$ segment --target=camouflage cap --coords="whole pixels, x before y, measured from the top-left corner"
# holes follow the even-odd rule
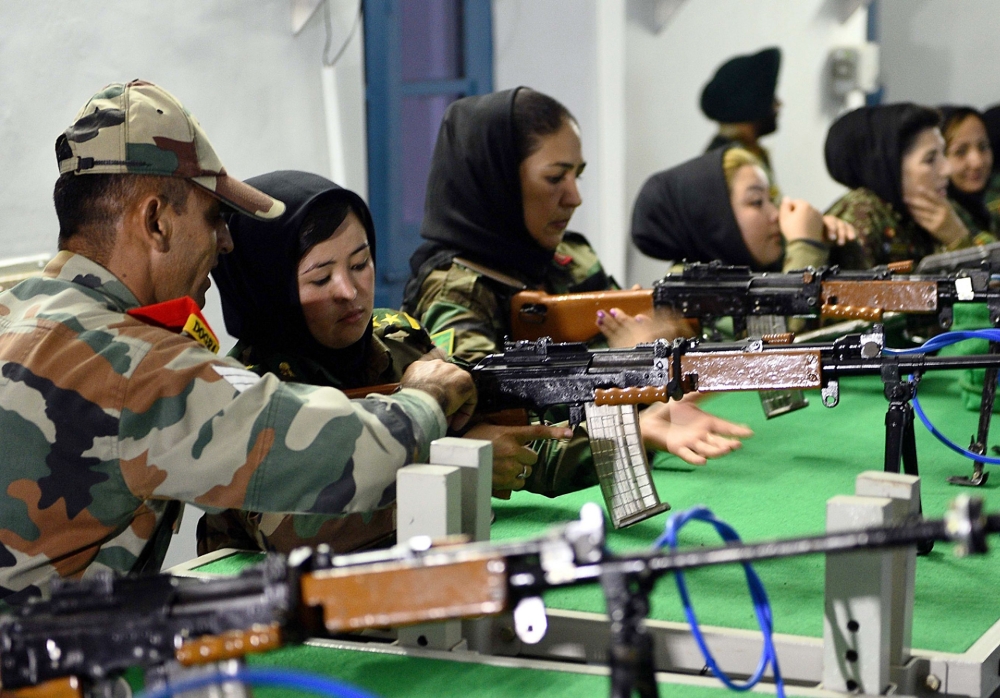
[[[174,96],[161,87],[142,80],[134,80],[126,84],[111,84],[93,96],[77,115],[73,124],[56,140],[56,152],[60,173],[89,174],[143,174],[186,178],[238,211],[257,219],[268,220],[280,217],[286,208],[282,202],[228,175],[199,123]]]

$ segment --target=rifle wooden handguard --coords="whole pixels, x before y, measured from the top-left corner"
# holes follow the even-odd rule
[[[653,298],[651,289],[621,290],[555,295],[533,290],[519,292],[511,299],[511,332],[514,340],[536,340],[542,337],[549,337],[558,342],[578,342],[587,341],[599,333],[596,323],[597,312],[618,308],[631,315],[643,314],[650,315],[653,311]]]

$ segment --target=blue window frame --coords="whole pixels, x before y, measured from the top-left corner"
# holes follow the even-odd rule
[[[441,118],[449,103],[463,96],[492,92],[492,33],[491,0],[364,0],[369,192],[369,202],[377,231],[377,276],[375,302],[377,307],[398,307],[409,271],[409,258],[420,242],[419,232],[423,214],[427,174]]]

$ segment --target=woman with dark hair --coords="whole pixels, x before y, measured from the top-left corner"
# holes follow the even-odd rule
[[[948,187],[948,198],[959,217],[978,242],[986,242],[980,233],[988,233],[995,237],[1000,230],[1000,221],[995,213],[989,212],[985,200],[986,189],[993,174],[993,152],[982,114],[977,110],[968,106],[943,105],[938,108],[942,115],[942,131],[945,141],[945,155],[951,167],[950,181]]]
[[[828,171],[835,180],[852,189],[827,211],[853,224],[857,230],[860,244],[835,250],[830,259],[848,268],[866,268],[895,261],[912,260],[916,262],[928,254],[965,247],[987,240],[974,238],[948,201],[947,192],[951,167],[944,153],[944,139],[939,129],[941,118],[937,110],[909,103],[862,107],[839,118],[830,128],[825,145],[825,155]]]
[[[800,269],[825,264],[829,253],[829,242],[842,244],[854,238],[853,227],[832,217],[825,218],[806,201],[785,197],[778,204],[772,199],[773,189],[764,164],[757,156],[741,147],[718,149],[651,176],[642,187],[634,204],[631,233],[633,241],[642,252],[654,258],[676,262],[720,262],[762,270]]]
[[[438,345],[451,355],[472,362],[499,349],[510,332],[509,301],[516,291],[534,287],[554,294],[617,289],[583,235],[566,231],[573,213],[582,201],[576,182],[585,169],[578,124],[565,107],[551,97],[523,87],[497,93],[461,99],[449,106],[441,126],[429,174],[422,236],[426,241],[411,258],[411,276],[406,286],[402,309],[420,319]],[[658,404],[643,411],[641,427],[647,446],[668,450],[695,464],[728,452],[740,444],[730,437],[748,435],[750,430],[713,417],[686,403]],[[539,459],[539,472],[544,461],[550,470],[527,487],[549,495],[594,482],[576,478],[587,470],[576,467],[586,448],[585,433],[580,435],[561,452],[576,452],[567,468],[560,465],[568,461],[560,455],[547,453]]]
[[[263,222],[240,216],[229,221],[235,251],[220,257],[213,276],[220,291],[227,330],[240,341],[230,354],[259,374],[272,373],[284,380],[351,390],[399,382],[409,366],[435,350],[428,336],[416,320],[398,311],[373,308],[375,233],[369,209],[359,196],[317,175],[283,170],[247,180],[262,190],[283,196],[288,212],[279,220]],[[339,518],[311,515],[263,514],[233,510],[204,516],[199,526],[199,552],[228,547],[288,551],[301,545],[330,544],[337,553],[394,543],[394,509],[387,507],[394,492],[386,491],[382,508],[363,518],[359,513]],[[468,435],[494,440],[493,479],[497,489],[520,489],[537,455],[523,444],[541,438],[569,438],[569,430],[543,427],[495,427],[487,435],[475,426]]]

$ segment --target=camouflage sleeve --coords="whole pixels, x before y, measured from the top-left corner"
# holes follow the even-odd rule
[[[829,247],[823,243],[812,240],[797,239],[788,242],[785,248],[785,253],[782,267],[784,272],[804,269],[808,267],[818,268],[828,263],[830,252]]]
[[[509,328],[508,318],[502,318],[501,304],[496,296],[486,285],[479,275],[453,263],[449,270],[437,270],[428,276],[421,290],[421,296],[417,306],[417,318],[430,335],[435,344],[450,357],[456,357],[473,365],[488,354],[495,352]]]
[[[274,512],[335,513],[372,510],[394,499],[395,470],[408,463],[426,459],[430,441],[444,435],[447,423],[435,400],[423,392],[406,389],[390,397],[375,396],[353,401],[335,389],[283,383],[270,373],[262,378],[232,362],[218,359],[183,338],[156,343],[135,368],[124,395],[119,434],[120,472],[126,486],[137,498],[176,498],[209,510],[232,508]]]
[[[858,233],[858,243],[850,243],[834,250],[830,256],[831,262],[839,264],[843,267],[853,269],[868,269],[874,267],[880,257],[886,232],[895,229],[895,222],[883,215],[882,210],[886,205],[878,206],[877,197],[862,189],[849,191],[825,213],[841,219],[853,225]]]

